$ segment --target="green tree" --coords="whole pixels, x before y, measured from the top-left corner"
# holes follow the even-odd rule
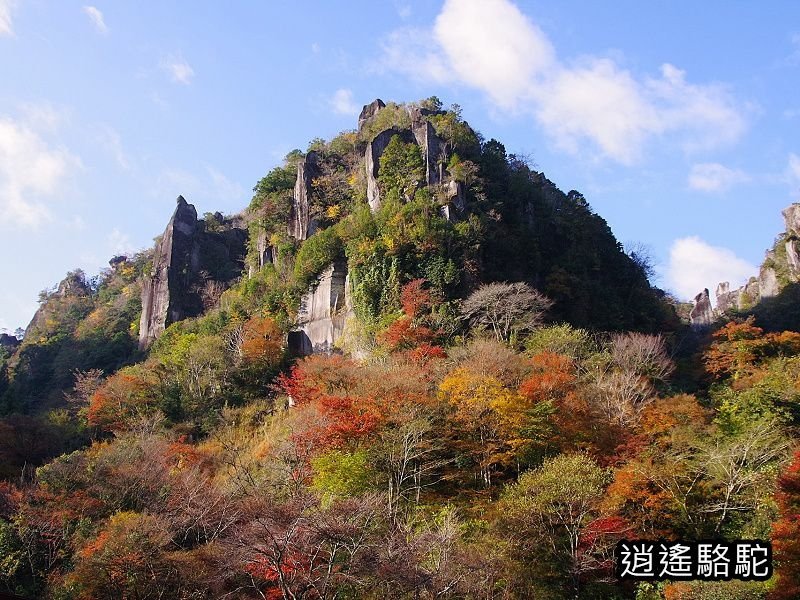
[[[382,189],[386,191],[387,195],[394,190],[402,199],[408,202],[414,198],[414,194],[424,181],[424,164],[419,147],[414,143],[404,143],[399,136],[395,135],[391,139],[380,159],[379,175],[378,179]]]

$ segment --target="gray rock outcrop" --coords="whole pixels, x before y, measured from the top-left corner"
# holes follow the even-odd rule
[[[800,203],[795,203],[782,211],[786,228],[786,235],[784,245],[789,274],[793,281],[800,281]]]
[[[384,102],[380,99],[377,99],[372,102],[363,106],[362,110],[358,118],[358,127],[359,131],[362,129],[366,122],[373,118],[378,112],[386,106]]]
[[[462,214],[466,207],[466,203],[463,184],[454,180],[450,180],[444,187],[444,193],[447,201],[441,206],[441,212],[443,217],[452,222],[457,220],[458,215]]]
[[[215,217],[220,223],[220,230],[206,231],[204,221],[198,220],[196,208],[179,195],[176,208],[163,234],[155,247],[150,274],[145,276],[142,285],[142,309],[139,332],[139,348],[145,349],[172,323],[201,314],[205,308],[204,286],[211,282],[226,284],[242,273],[247,234],[235,221],[227,221],[220,215]]]
[[[743,286],[732,291],[728,282],[719,283],[716,290],[717,310],[721,314],[750,309],[763,299],[776,297],[787,284],[800,281],[800,203],[794,203],[782,211],[786,231],[781,235],[773,248],[766,253],[757,278],[753,277]]]
[[[13,353],[20,344],[20,340],[16,337],[12,335],[4,333],[0,333],[0,348],[8,353]]]
[[[717,309],[718,313],[722,314],[734,311],[741,311],[749,309],[757,303],[760,299],[759,282],[758,278],[752,277],[744,286],[731,290],[729,282],[723,282],[718,285],[716,291]]]
[[[182,297],[188,289],[192,275],[199,269],[199,245],[197,239],[197,213],[195,208],[180,195],[177,200],[177,206],[160,240],[156,246],[151,273],[143,282],[142,297],[142,310],[139,333],[139,347],[144,350],[161,334],[168,325],[185,317],[184,305],[181,301]]]
[[[335,343],[342,336],[347,318],[353,315],[352,307],[349,300],[347,268],[346,261],[337,261],[322,273],[306,294],[302,297],[297,319],[298,323],[296,329],[289,334],[289,348],[293,354],[301,356],[317,353],[331,353],[335,351]]]
[[[405,143],[414,142],[419,146],[424,164],[426,185],[433,185],[444,183],[444,174],[447,157],[446,144],[438,137],[432,124],[426,117],[443,112],[409,105],[406,109],[411,123],[410,128],[393,127],[380,132],[366,145],[365,160],[367,191],[367,200],[373,212],[380,208],[380,192],[378,184],[378,175],[380,158],[394,135],[399,135]],[[359,117],[359,131],[386,106],[380,99],[364,106]]]
[[[431,111],[424,112],[420,109],[412,107],[409,111],[412,121],[412,133],[417,144],[420,148],[425,166],[425,180],[427,185],[434,185],[444,180],[444,165],[447,159],[445,144],[436,134],[433,126],[430,121],[424,118],[424,114],[430,113]]]
[[[759,298],[767,298],[777,296],[780,291],[780,286],[778,280],[777,274],[774,268],[769,266],[762,266],[759,273],[758,284],[758,292]]]
[[[380,159],[393,136],[398,135],[406,142],[414,141],[413,137],[409,131],[403,131],[395,128],[391,128],[378,133],[373,140],[367,144],[365,155],[366,181],[367,183],[367,200],[372,211],[375,212],[380,208],[380,193],[378,181],[378,177],[380,164]]]
[[[696,328],[702,328],[711,325],[714,321],[715,317],[710,298],[709,289],[704,289],[702,292],[696,295],[693,301],[693,306],[689,315],[691,325]]]
[[[311,214],[311,195],[313,178],[318,175],[317,152],[311,151],[297,164],[297,176],[293,194],[293,198],[288,229],[288,235],[303,242],[317,230],[317,223]]]

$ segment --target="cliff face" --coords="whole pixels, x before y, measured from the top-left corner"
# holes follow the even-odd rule
[[[458,185],[453,181],[445,181],[445,166],[449,157],[445,142],[437,135],[433,126],[426,117],[442,112],[411,106],[406,108],[411,127],[407,129],[390,128],[380,132],[368,143],[364,158],[367,186],[367,200],[373,212],[380,208],[380,192],[378,182],[378,175],[380,159],[393,136],[398,134],[405,143],[413,142],[419,146],[425,167],[425,184],[429,186],[444,183],[451,198],[457,201],[450,208],[464,209],[459,203],[462,199]],[[378,99],[363,107],[359,119],[359,132],[386,107],[382,100]]]
[[[144,350],[161,334],[168,325],[188,317],[199,315],[207,307],[208,299],[203,292],[208,282],[227,283],[241,273],[247,235],[245,231],[231,224],[221,231],[206,231],[204,220],[198,221],[196,208],[179,195],[176,209],[155,249],[151,273],[144,278],[142,289],[142,310],[139,333],[139,347]]]
[[[317,281],[302,298],[298,315],[296,329],[289,334],[289,348],[294,355],[306,355],[314,353],[330,353],[334,351],[336,341],[342,336],[347,318],[353,315],[349,292],[349,281],[347,275],[347,262],[338,260],[327,269],[318,277]]]
[[[300,241],[304,241],[317,230],[317,223],[311,214],[311,191],[313,178],[318,174],[317,154],[311,150],[297,165],[297,177],[293,194],[293,199],[288,230],[290,236]]]
[[[716,289],[717,311],[721,314],[751,309],[762,300],[776,297],[787,285],[800,281],[800,203],[794,203],[782,211],[785,225],[785,230],[778,238],[772,249],[767,252],[757,277],[751,277],[747,284],[731,291],[729,282],[721,282]]]
[[[151,275],[144,280],[142,294],[142,313],[140,321],[139,342],[140,349],[146,348],[163,332],[167,325],[180,320],[186,316],[187,303],[185,298],[192,276],[199,268],[199,246],[197,238],[197,215],[195,207],[187,203],[180,195],[177,200],[177,206],[155,250]]]
[[[699,328],[706,327],[710,325],[714,322],[715,318],[714,312],[712,307],[708,288],[696,296],[693,301],[693,306],[690,312],[689,316],[692,326]]]

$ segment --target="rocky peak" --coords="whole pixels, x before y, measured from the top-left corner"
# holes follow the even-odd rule
[[[8,353],[12,353],[20,344],[20,340],[16,337],[12,335],[4,333],[0,333],[0,349],[4,350]]]
[[[700,293],[696,295],[693,301],[693,306],[689,315],[691,325],[696,328],[706,327],[712,324],[715,319],[714,311],[711,305],[709,290],[706,288]]]
[[[155,249],[151,274],[143,281],[142,298],[142,312],[140,320],[139,345],[141,350],[148,347],[164,330],[169,324],[184,318],[184,310],[178,298],[188,290],[190,277],[199,268],[199,254],[196,236],[198,230],[197,213],[194,206],[186,202],[183,196],[178,196],[176,208],[164,232]]]
[[[800,203],[794,203],[782,211],[782,215],[784,220],[786,231],[790,236],[800,237]]]
[[[382,109],[386,107],[386,105],[381,99],[377,99],[372,102],[363,106],[362,110],[358,118],[358,130],[361,131],[365,123],[371,119]]]

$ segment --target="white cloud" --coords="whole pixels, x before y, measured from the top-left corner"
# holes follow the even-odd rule
[[[736,288],[757,272],[757,267],[738,257],[730,249],[710,245],[695,235],[675,240],[671,246],[667,277],[668,285],[680,299],[689,300],[704,289],[709,288],[713,292],[718,283],[726,281],[730,282],[732,288]]]
[[[449,67],[462,82],[485,91],[496,104],[505,108],[512,108],[521,100],[529,96],[536,77],[552,67],[555,60],[555,52],[545,34],[510,2],[506,0],[448,0],[436,20],[434,27],[434,37],[443,52]]]
[[[171,78],[174,82],[186,85],[190,84],[195,74],[193,69],[182,57],[170,56],[161,60],[160,66]]]
[[[35,130],[41,132],[53,132],[67,119],[67,111],[60,108],[55,108],[52,104],[45,102],[37,102],[35,103],[24,103],[19,106],[19,111],[23,120],[26,125]]]
[[[358,114],[360,107],[354,103],[352,90],[346,89],[340,89],[335,92],[330,100],[331,109],[337,114],[344,115],[353,115]]]
[[[82,9],[99,33],[103,35],[108,35],[109,30],[104,20],[102,12],[94,6],[86,5]]]
[[[595,59],[582,66],[560,70],[542,87],[537,91],[535,115],[538,121],[544,128],[554,145],[573,154],[580,154],[587,141],[594,144],[600,153],[627,165],[639,160],[646,137],[662,130],[657,109],[640,93],[639,85],[627,71],[620,70],[610,59]]]
[[[0,0],[0,36],[5,35],[14,36],[12,16],[12,10],[15,8],[16,2],[15,0]]]
[[[380,70],[389,69],[400,73],[418,81],[444,83],[452,80],[452,74],[444,57],[433,41],[431,32],[410,28],[402,28],[389,33],[382,45],[382,55],[379,63],[375,66]]]
[[[556,146],[571,153],[591,153],[629,165],[640,159],[648,143],[657,136],[674,135],[686,152],[735,142],[745,130],[746,123],[741,109],[728,91],[718,84],[693,84],[686,81],[685,72],[670,64],[663,64],[659,77],[637,77],[610,58],[588,56],[567,62],[560,58],[547,35],[509,0],[447,0],[432,29],[399,29],[390,34],[384,44],[380,66],[420,80],[438,83],[458,83],[482,90],[496,107],[507,111],[531,114]]]
[[[44,200],[57,192],[68,175],[70,167],[80,165],[80,161],[64,149],[51,147],[28,123],[0,116],[0,223],[8,225],[36,226],[49,218],[50,214]]]
[[[715,193],[720,192],[725,192],[735,185],[749,181],[750,177],[745,173],[739,170],[734,170],[717,163],[702,163],[693,165],[688,177],[688,188],[699,191]]]

